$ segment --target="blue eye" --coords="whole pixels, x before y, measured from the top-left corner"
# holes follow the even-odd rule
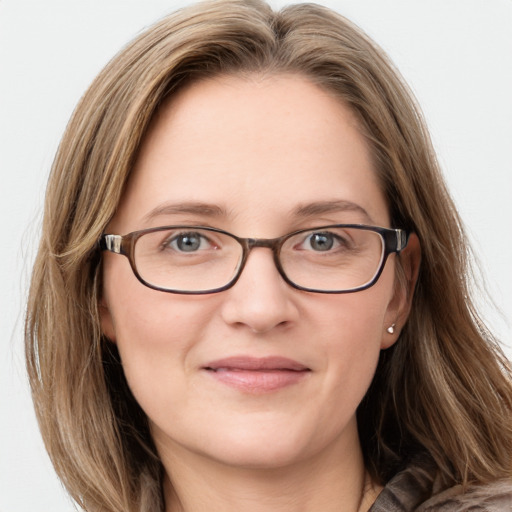
[[[306,239],[305,244],[307,247],[305,248],[310,248],[315,251],[321,251],[323,252],[331,250],[337,242],[337,238],[334,234],[327,232],[319,232],[317,233],[313,233]]]
[[[211,245],[206,237],[197,232],[189,232],[187,233],[182,233],[178,235],[167,241],[165,245],[177,251],[182,252],[195,252],[202,249],[208,249]]]

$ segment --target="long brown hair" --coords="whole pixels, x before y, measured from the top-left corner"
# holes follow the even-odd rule
[[[384,482],[415,454],[424,451],[434,459],[446,486],[458,482],[484,482],[512,475],[512,394],[510,366],[480,319],[470,299],[468,245],[461,222],[443,182],[422,117],[407,87],[381,50],[345,18],[317,5],[294,5],[276,13],[260,0],[216,0],[184,9],[153,26],[114,58],[91,85],[73,114],[55,158],[47,190],[42,237],[32,277],[26,324],[26,351],[33,396],[43,438],[59,476],[75,500],[88,511],[133,512],[164,510],[161,486],[163,470],[149,435],[146,419],[127,386],[115,347],[104,339],[100,329],[98,302],[101,295],[101,261],[96,242],[115,212],[142,139],[158,106],[187,83],[222,73],[299,73],[338,97],[356,113],[373,153],[375,168],[389,204],[393,225],[415,231],[422,244],[422,264],[409,318],[396,345],[382,354],[374,380],[358,412],[361,441],[368,469],[376,480]]]

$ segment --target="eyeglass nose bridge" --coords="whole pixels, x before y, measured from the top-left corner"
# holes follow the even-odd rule
[[[239,243],[241,243],[243,250],[242,259],[235,279],[231,285],[233,285],[240,277],[245,267],[252,249],[257,248],[266,248],[272,250],[274,263],[279,273],[286,283],[290,283],[290,281],[284,272],[279,259],[279,250],[283,242],[286,237],[280,237],[271,239],[261,238],[238,238]]]
[[[282,237],[271,239],[250,238],[246,239],[242,239],[245,243],[246,250],[249,251],[257,247],[268,248],[275,252],[276,252],[282,239]]]

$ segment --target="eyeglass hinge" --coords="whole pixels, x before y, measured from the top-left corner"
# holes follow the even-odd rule
[[[105,235],[104,239],[105,241],[105,245],[107,249],[108,250],[115,253],[121,253],[121,247],[122,237],[119,235]]]
[[[407,244],[408,238],[407,233],[406,231],[402,229],[398,229],[397,232],[397,251],[399,252],[405,248]]]

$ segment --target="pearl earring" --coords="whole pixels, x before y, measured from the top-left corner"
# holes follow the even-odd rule
[[[397,324],[393,324],[387,328],[387,332],[390,334],[394,334],[395,330],[395,325]]]

